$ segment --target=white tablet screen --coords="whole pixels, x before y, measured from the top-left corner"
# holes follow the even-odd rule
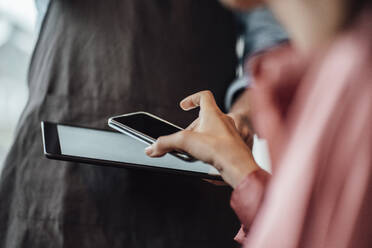
[[[147,145],[130,137],[123,134],[119,133],[90,129],[67,126],[61,125],[57,125],[58,134],[60,143],[61,153],[65,155],[104,160],[110,161],[127,163],[172,169],[210,174],[211,175],[219,175],[219,172],[212,166],[199,161],[195,162],[185,162],[168,154],[161,158],[150,158],[146,156],[144,150]]]

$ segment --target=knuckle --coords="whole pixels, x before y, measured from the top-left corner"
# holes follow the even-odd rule
[[[188,130],[184,130],[177,133],[177,140],[181,140],[185,139],[186,136],[188,132]]]
[[[207,97],[213,97],[213,93],[209,90],[205,90],[204,92],[203,90],[203,94]]]
[[[184,131],[180,131],[177,135],[177,142],[179,146],[184,146],[184,145],[186,142],[186,140],[191,131],[187,130],[182,130]]]
[[[235,120],[235,119],[230,116],[226,116],[227,121],[232,125],[237,128],[237,124]]]
[[[166,140],[167,139],[163,136],[162,136],[157,139],[157,143],[156,141],[154,145],[157,149],[158,148],[162,147]]]
[[[235,121],[234,120],[231,116],[227,115],[225,115],[225,117],[227,120],[231,122],[231,121]]]
[[[223,119],[224,117],[226,121],[230,122],[234,122],[234,118],[232,118],[232,117],[228,115],[224,115]]]

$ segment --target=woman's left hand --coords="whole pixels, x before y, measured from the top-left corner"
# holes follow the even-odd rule
[[[224,180],[234,188],[250,173],[259,168],[254,160],[250,149],[241,138],[235,126],[233,119],[221,112],[214,99],[213,94],[209,91],[203,91],[185,98],[180,104],[181,108],[187,111],[200,106],[199,118],[194,121],[187,129],[171,135],[161,137],[152,145],[146,148],[146,155],[153,157],[159,157],[164,155],[168,152],[176,150],[185,152],[196,158],[212,165],[219,170]]]

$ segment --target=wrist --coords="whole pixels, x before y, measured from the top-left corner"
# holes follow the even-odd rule
[[[255,161],[253,157],[249,148],[245,149],[241,149],[241,151],[228,154],[227,156],[221,156],[219,160],[215,162],[215,167],[219,170],[224,180],[234,188],[240,184],[247,176],[260,168]]]
[[[254,166],[246,166],[242,169],[236,172],[236,174],[232,179],[231,185],[234,189],[240,185],[244,179],[254,172],[260,169],[256,163],[255,162]]]

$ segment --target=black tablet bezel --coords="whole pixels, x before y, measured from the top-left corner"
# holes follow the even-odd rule
[[[102,129],[98,129],[87,127],[44,121],[42,121],[41,124],[42,135],[44,154],[47,158],[57,160],[65,161],[76,162],[93,165],[115,167],[117,168],[130,169],[130,168],[135,169],[145,170],[157,172],[162,172],[174,174],[191,176],[215,180],[222,180],[221,176],[207,174],[205,173],[188,171],[166,168],[162,168],[154,166],[120,162],[105,160],[82,157],[67,155],[62,154],[61,151],[58,134],[57,125],[61,125],[80,128],[85,128],[94,130],[114,133],[114,132]]]

